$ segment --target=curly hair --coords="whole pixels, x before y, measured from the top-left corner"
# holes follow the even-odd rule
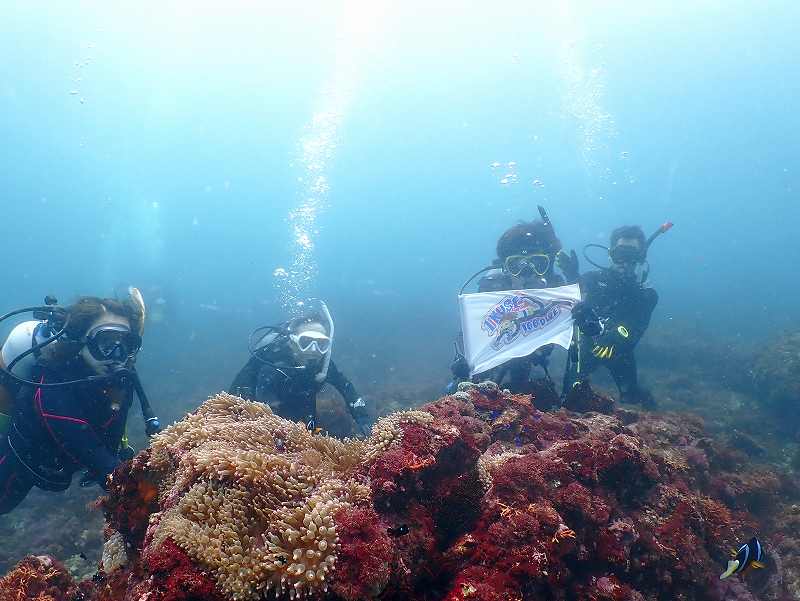
[[[498,240],[496,249],[498,258],[503,259],[513,255],[525,252],[543,252],[549,254],[554,254],[561,250],[562,246],[552,227],[539,220],[527,222],[520,222],[504,232]]]
[[[110,313],[128,319],[133,332],[138,332],[142,317],[131,303],[123,302],[113,299],[88,296],[82,296],[74,303],[66,308],[68,319],[66,327],[66,336],[73,341],[81,340],[87,333],[92,323],[104,313]]]

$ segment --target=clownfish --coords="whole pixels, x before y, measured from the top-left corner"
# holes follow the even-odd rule
[[[732,559],[728,561],[727,569],[719,576],[720,580],[727,578],[734,574],[740,574],[752,567],[758,569],[766,567],[764,563],[765,555],[761,544],[755,536],[748,543],[741,546],[738,550],[731,553]]]

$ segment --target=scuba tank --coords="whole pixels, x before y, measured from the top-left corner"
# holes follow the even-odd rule
[[[10,366],[15,369],[15,374],[25,379],[30,379],[36,360],[34,353],[28,353],[30,349],[39,345],[44,346],[54,333],[46,319],[34,319],[17,324],[12,330],[0,348],[0,438],[9,432],[14,411],[13,405],[16,392],[19,387],[18,383],[9,377],[5,377],[6,372],[11,370]],[[46,302],[52,299],[48,297]]]

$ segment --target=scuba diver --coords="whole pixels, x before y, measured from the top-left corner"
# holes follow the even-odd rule
[[[258,327],[251,335],[249,344],[250,358],[231,384],[230,392],[247,399],[266,403],[277,415],[293,421],[303,421],[311,431],[316,430],[317,415],[316,404],[317,395],[325,383],[332,385],[343,397],[348,410],[361,432],[366,435],[370,432],[371,423],[364,399],[360,397],[351,381],[341,373],[331,359],[334,325],[327,307],[322,301],[313,300],[303,303],[303,314],[278,325]]]
[[[0,515],[9,512],[24,499],[33,486],[50,491],[62,491],[69,487],[76,471],[83,471],[82,487],[95,483],[105,488],[107,477],[120,462],[134,456],[126,435],[126,419],[135,394],[139,397],[146,422],[146,433],[151,436],[160,429],[158,418],[153,414],[134,367],[143,332],[146,307],[137,288],[130,288],[125,301],[84,296],[68,307],[59,307],[54,297],[47,297],[45,306],[16,310],[0,317],[0,322],[22,313],[32,313],[35,319],[17,324],[9,334],[0,351],[0,415],[5,416],[0,422]]]
[[[620,393],[621,401],[628,403],[639,403],[647,407],[655,407],[651,393],[639,385],[634,350],[647,328],[659,298],[656,291],[646,285],[649,268],[647,264],[647,252],[653,241],[672,227],[672,223],[668,222],[661,226],[647,239],[640,226],[622,226],[612,231],[609,248],[591,243],[584,248],[584,256],[597,270],[583,274],[579,279],[583,301],[599,318],[602,329],[593,336],[579,330],[569,351],[562,396],[566,397],[572,389],[588,381],[588,376],[601,365],[608,368]],[[608,252],[611,262],[610,267],[603,267],[593,262],[585,252],[592,247],[601,248]]]
[[[498,240],[496,248],[497,257],[490,266],[475,273],[462,287],[460,294],[477,276],[482,275],[478,282],[478,292],[551,288],[575,282],[578,276],[577,256],[574,250],[569,253],[562,251],[562,245],[544,208],[539,206],[540,220],[521,222],[505,231]],[[508,388],[515,393],[532,393],[538,386],[531,379],[531,370],[537,366],[545,372],[546,382],[552,385],[548,369],[549,358],[554,345],[546,345],[528,356],[512,359],[486,373],[474,376],[479,379],[489,379]],[[469,366],[464,356],[460,335],[455,345],[456,356],[450,367],[453,377],[446,389],[447,394],[454,392],[459,382],[469,379]],[[578,305],[573,314],[581,317],[581,323],[591,321],[591,312],[582,311]],[[560,269],[564,276],[555,271],[555,266]]]

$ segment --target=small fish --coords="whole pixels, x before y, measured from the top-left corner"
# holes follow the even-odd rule
[[[732,559],[728,561],[727,569],[719,576],[720,580],[727,578],[734,574],[739,574],[744,572],[751,567],[756,569],[765,567],[764,561],[765,555],[760,541],[754,536],[748,543],[741,546],[738,550],[731,553]]]
[[[403,536],[408,534],[410,529],[407,524],[402,524],[396,527],[387,527],[387,534],[393,537],[398,537]]]

